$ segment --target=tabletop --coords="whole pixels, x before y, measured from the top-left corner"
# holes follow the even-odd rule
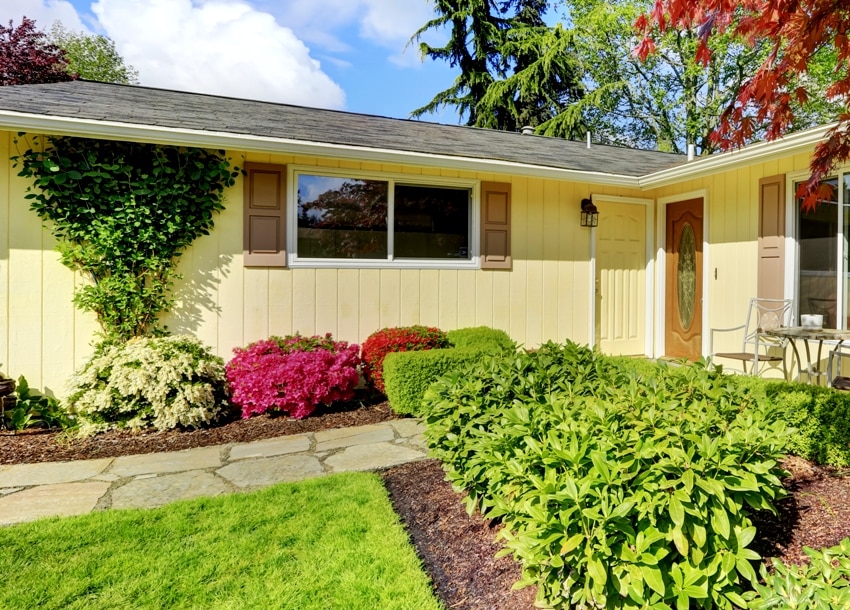
[[[764,329],[763,333],[769,335],[794,339],[798,339],[822,341],[827,341],[831,340],[838,341],[845,341],[850,340],[850,329],[846,330],[825,328],[814,328],[799,326],[794,327],[780,327],[772,329]]]

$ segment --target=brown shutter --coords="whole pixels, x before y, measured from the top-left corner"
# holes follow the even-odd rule
[[[758,297],[784,299],[784,251],[785,229],[785,175],[778,175],[761,179],[759,185],[759,228],[758,251]]]
[[[511,222],[510,218],[511,210],[511,183],[483,182],[481,186],[481,269],[511,269],[512,264],[511,253]]]
[[[244,223],[243,232],[244,266],[286,267],[286,239],[285,166],[246,162],[244,166]]]

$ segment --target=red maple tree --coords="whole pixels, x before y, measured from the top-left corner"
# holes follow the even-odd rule
[[[742,84],[736,97],[724,111],[719,126],[710,137],[725,150],[742,146],[752,135],[757,125],[766,125],[766,138],[771,140],[782,136],[794,123],[794,100],[803,105],[811,93],[804,84],[809,64],[817,52],[830,45],[835,49],[837,58],[834,78],[825,93],[828,98],[842,101],[845,111],[837,117],[838,123],[827,132],[825,139],[816,146],[810,165],[811,177],[798,191],[804,209],[813,209],[830,188],[821,183],[837,165],[850,159],[850,45],[848,41],[850,14],[846,0],[655,0],[653,11],[639,18],[635,26],[643,37],[634,52],[643,59],[655,51],[653,35],[671,28],[693,28],[699,35],[698,59],[706,66],[711,60],[708,42],[713,35],[729,32],[751,45],[764,40],[770,41],[770,51],[756,72]]]
[[[72,80],[76,77],[67,72],[68,61],[63,50],[54,44],[49,43],[44,33],[36,29],[34,20],[23,17],[20,25],[15,27],[10,19],[8,27],[0,25],[0,86],[59,82]]]

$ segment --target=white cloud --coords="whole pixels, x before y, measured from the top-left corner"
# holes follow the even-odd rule
[[[24,16],[36,21],[36,28],[44,31],[49,30],[55,21],[60,21],[66,29],[79,31],[85,29],[75,8],[67,0],[3,0],[3,25],[7,26],[10,19],[14,22],[14,26],[19,26]]]
[[[361,22],[361,32],[362,36],[383,45],[396,46],[399,42],[403,44],[421,27],[430,19],[435,16],[433,6],[429,0],[398,0],[391,2],[384,0],[364,0],[365,12]]]
[[[247,3],[236,0],[201,1],[183,0],[98,0],[91,6],[106,34],[114,40],[125,61],[138,69],[141,83],[150,86],[320,107],[343,108],[345,101],[344,91],[321,70],[320,63],[310,56],[310,51],[289,28],[280,26],[270,14],[255,10]]]

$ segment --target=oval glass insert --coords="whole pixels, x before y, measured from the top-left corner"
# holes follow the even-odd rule
[[[685,223],[682,229],[679,246],[677,281],[679,312],[680,323],[685,330],[689,329],[693,321],[696,301],[696,241],[693,229],[690,223]]]

